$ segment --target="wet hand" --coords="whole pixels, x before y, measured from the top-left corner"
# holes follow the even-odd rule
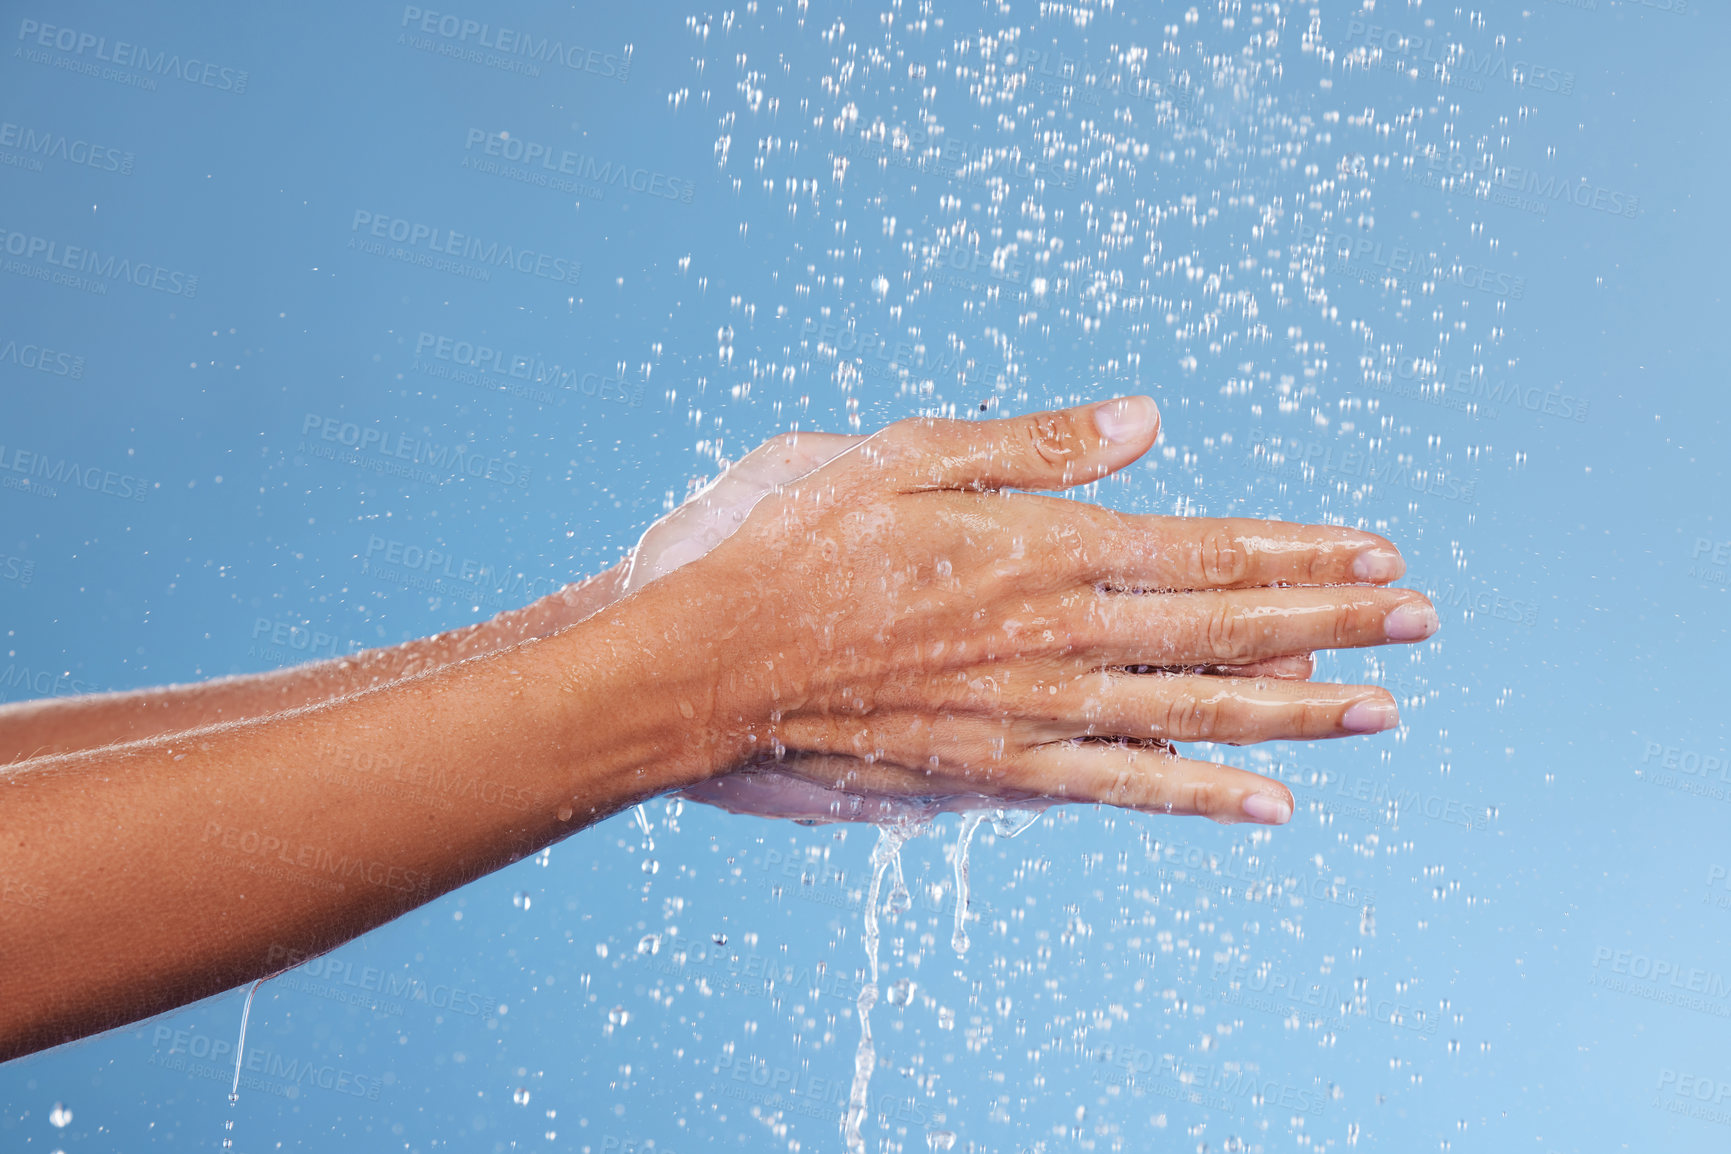
[[[771,762],[816,784],[857,794],[1086,800],[1229,820],[1283,821],[1291,812],[1290,794],[1277,781],[1175,755],[1172,741],[1305,740],[1376,731],[1395,724],[1394,702],[1379,688],[1308,684],[1310,650],[1418,640],[1436,628],[1434,610],[1416,593],[1379,587],[1403,571],[1398,553],[1383,539],[1346,529],[1270,522],[1136,516],[1007,489],[1068,488],[1125,466],[1154,442],[1152,418],[1108,438],[1089,408],[990,422],[905,421],[870,438],[810,442],[811,460],[841,450],[792,484],[760,497],[735,534],[688,568],[706,590],[695,597],[725,643],[709,722],[747,763]],[[1144,399],[1110,404],[1133,419]]]

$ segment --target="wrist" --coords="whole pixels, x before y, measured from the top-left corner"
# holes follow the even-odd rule
[[[583,765],[573,766],[582,790],[603,795],[620,793],[619,808],[653,795],[684,788],[726,771],[742,759],[735,727],[727,724],[722,692],[726,666],[718,644],[703,625],[720,620],[719,604],[698,612],[664,586],[633,598],[629,607],[592,611],[579,623],[532,643],[551,654],[561,710],[560,729]]]

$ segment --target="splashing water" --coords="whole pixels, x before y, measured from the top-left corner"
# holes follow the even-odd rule
[[[962,816],[960,832],[954,852],[955,900],[952,947],[958,955],[965,954],[971,944],[965,925],[969,891],[969,876],[968,853],[974,833],[985,819],[985,812],[973,811]]]
[[[891,889],[886,901],[886,910],[892,917],[897,917],[912,908],[912,898],[904,878],[899,845],[891,859],[892,875]]]
[[[868,1017],[879,996],[878,982],[879,974],[878,951],[879,942],[878,907],[883,878],[892,861],[899,863],[899,852],[911,832],[908,828],[886,824],[878,827],[879,835],[870,858],[872,873],[865,906],[863,939],[870,967],[870,980],[861,988],[857,1003],[861,1034],[858,1046],[845,1126],[845,1140],[850,1154],[858,1154],[866,1148],[860,1129],[867,1113],[867,1096],[869,1083],[875,1064],[875,1051]]]

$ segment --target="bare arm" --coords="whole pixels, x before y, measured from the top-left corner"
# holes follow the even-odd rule
[[[433,670],[349,688],[348,695],[263,716],[18,762],[0,772],[0,1060],[140,1019],[284,968],[285,959],[319,953],[645,797],[775,762],[819,785],[909,796],[956,794],[1103,802],[1152,812],[1282,824],[1294,811],[1286,786],[1250,772],[1177,756],[1172,742],[1306,740],[1378,732],[1399,720],[1385,690],[1261,678],[1142,672],[1256,664],[1328,648],[1420,641],[1437,627],[1435,611],[1418,593],[1381,587],[1401,573],[1400,555],[1381,537],[1334,527],[1130,515],[1007,490],[1062,489],[1107,475],[1147,452],[1156,430],[1152,401],[1134,400],[991,422],[911,421],[892,426],[761,499],[733,533],[692,561],[567,628]]]
[[[597,617],[553,635],[320,705],[153,739],[39,759],[0,771],[0,873],[5,931],[0,937],[0,1061],[146,1017],[284,968],[284,958],[320,953],[648,796],[705,778],[714,759],[681,715],[678,702],[706,697],[714,672],[689,651],[680,662],[656,661],[651,640],[668,632],[638,596],[634,615]]]
[[[509,611],[481,623],[393,646],[280,670],[218,678],[203,682],[66,698],[50,698],[0,705],[0,765],[33,757],[66,753],[158,736],[219,723],[246,720],[335,699],[544,636],[582,620],[621,595],[629,560],[519,609]]]

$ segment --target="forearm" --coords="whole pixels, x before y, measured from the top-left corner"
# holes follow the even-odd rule
[[[627,617],[609,615],[491,655],[294,712],[33,761],[0,770],[0,881],[6,930],[0,937],[0,1060],[143,1018],[282,969],[285,959],[321,952],[644,798],[703,779],[727,759],[681,716],[680,702],[705,694],[717,671],[693,653],[668,662]]]
[[[617,598],[629,560],[528,605],[478,624],[397,645],[280,670],[212,679],[204,682],[67,698],[51,698],[0,705],[0,764],[149,738],[214,724],[250,719],[332,700],[546,635],[580,621]]]

